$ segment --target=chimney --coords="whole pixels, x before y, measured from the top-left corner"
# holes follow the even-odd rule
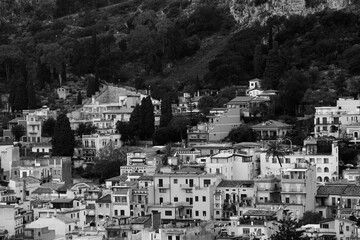
[[[156,211],[153,211],[151,215],[152,227],[154,229],[158,229],[160,225],[161,222],[160,213]]]

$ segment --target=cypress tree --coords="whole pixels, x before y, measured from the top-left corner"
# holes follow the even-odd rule
[[[142,100],[141,107],[141,113],[142,121],[141,128],[142,126],[142,131],[141,136],[142,134],[142,139],[148,139],[152,137],[154,132],[155,123],[154,122],[154,109],[150,96],[148,96]]]
[[[72,157],[73,156],[75,143],[73,131],[71,129],[69,120],[65,114],[60,114],[57,118],[55,127],[54,131],[54,135],[52,141],[53,156],[68,156]]]
[[[31,79],[28,79],[27,86],[28,102],[28,109],[33,109],[37,108],[36,97],[34,89],[33,83]]]
[[[129,123],[131,131],[135,137],[140,137],[141,133],[141,126],[142,122],[141,113],[141,109],[139,104],[137,104],[134,109],[132,113],[131,114]]]
[[[77,105],[81,105],[82,103],[82,96],[80,91],[79,90],[77,97]]]
[[[171,106],[172,102],[172,97],[168,94],[162,99],[161,106],[161,112],[160,123],[160,127],[166,127],[171,120],[173,116],[172,115],[172,110]]]

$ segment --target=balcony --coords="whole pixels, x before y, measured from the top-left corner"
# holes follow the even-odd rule
[[[170,188],[170,184],[157,184],[157,188],[162,189],[169,189]]]
[[[265,222],[267,222],[267,220],[257,219],[242,219],[242,217],[239,221],[240,225],[249,225],[254,226],[252,225],[259,226],[265,226]]]
[[[193,185],[185,184],[180,184],[180,187],[184,189],[191,189],[197,186]]]
[[[300,189],[294,188],[290,188],[292,189],[282,189],[284,190],[280,193],[285,194],[306,194],[306,189],[302,188]]]

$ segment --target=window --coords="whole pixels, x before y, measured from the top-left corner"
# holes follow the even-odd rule
[[[220,213],[220,211],[216,211],[216,215],[219,215]]]
[[[162,204],[163,202],[163,198],[161,196],[159,199],[159,203]]]
[[[172,240],[172,236],[168,236],[168,240]]]
[[[199,200],[198,196],[195,196],[195,202],[198,202]]]
[[[250,234],[250,229],[248,228],[243,228],[243,234]]]
[[[203,202],[206,202],[206,196],[203,196],[202,199]]]
[[[350,231],[350,227],[348,226],[346,226],[346,231]]]
[[[329,163],[329,158],[324,158],[324,162],[325,164]]]
[[[174,202],[178,202],[178,197],[174,197]]]
[[[199,216],[199,211],[195,211],[195,216]]]
[[[118,210],[115,210],[114,213],[115,216],[119,215],[118,214]]]
[[[206,211],[203,211],[203,216],[206,216]]]
[[[166,189],[159,189],[159,192],[162,193],[166,193]]]
[[[174,179],[173,182],[175,184],[179,183],[178,182],[178,179]]]
[[[322,164],[322,159],[321,158],[317,158],[316,161],[317,164]]]
[[[325,167],[324,170],[324,172],[329,172],[329,168],[327,167]]]
[[[272,163],[277,163],[276,158],[272,158]]]
[[[317,172],[322,172],[322,171],[321,167],[318,167],[317,170]]]
[[[123,216],[125,215],[125,210],[120,210],[120,215]]]
[[[180,240],[180,236],[176,236],[176,240]]]
[[[285,158],[285,162],[288,163],[290,163],[290,158]]]
[[[167,210],[166,212],[165,210],[165,216],[172,216],[172,211]]]
[[[286,203],[290,203],[290,198],[288,197],[286,197],[285,200]]]
[[[186,189],[186,193],[192,193],[192,189]]]
[[[207,186],[211,185],[211,180],[209,179],[204,179],[204,187],[209,187]]]

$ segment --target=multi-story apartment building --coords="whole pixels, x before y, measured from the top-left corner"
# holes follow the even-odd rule
[[[84,157],[91,160],[93,157],[98,156],[101,150],[107,147],[111,144],[111,148],[118,148],[122,146],[121,139],[121,135],[119,134],[93,134],[91,135],[83,135],[82,138],[82,146],[78,148],[77,149],[78,152],[80,156]]]
[[[354,184],[344,183],[331,183],[323,186],[319,186],[316,197],[316,211],[322,214],[323,218],[344,217],[349,217],[353,212],[355,216],[359,215],[360,206],[359,197],[360,187]]]
[[[264,240],[269,239],[271,235],[275,232],[276,226],[276,220],[278,220],[277,215],[277,211],[257,209],[249,210],[244,213],[243,216],[236,216],[230,217],[230,224],[226,228],[228,235],[233,236],[240,236],[252,239],[257,239]]]
[[[11,145],[2,145],[0,149],[1,150],[0,155],[0,160],[1,158],[0,165],[0,174],[2,178],[1,180],[9,181],[9,179],[10,179],[17,176],[16,172],[12,172],[13,164],[19,163],[20,155],[19,147],[15,147]]]
[[[303,162],[304,163],[297,163],[294,168],[284,169],[281,175],[281,201],[287,209],[294,212],[294,217],[298,218],[302,218],[304,211],[315,211],[315,198],[317,189],[316,182],[316,174],[315,170],[316,168],[315,164]]]
[[[311,138],[304,141],[304,147],[301,151],[297,151],[292,153],[288,153],[282,158],[280,160],[282,163],[282,167],[283,168],[279,167],[278,159],[272,157],[266,158],[266,152],[262,152],[260,155],[260,160],[261,174],[266,175],[270,174],[279,175],[283,169],[292,168],[299,162],[304,161],[310,162],[316,164],[316,176],[318,182],[323,182],[336,181],[339,177],[339,166],[338,168],[339,160],[338,156],[339,152],[337,142],[325,139],[311,139]]]
[[[13,204],[9,205],[5,204],[0,204],[0,230],[7,230],[9,236],[14,238],[22,235],[24,230],[24,219],[22,213],[22,209],[17,206]]]
[[[281,189],[280,181],[280,177],[278,177],[278,178],[273,175],[260,175],[255,178],[254,179],[254,183],[255,193],[256,197],[255,202],[257,205],[262,203],[266,204],[271,203],[280,203],[281,201],[281,197],[280,193]]]
[[[113,210],[112,215],[115,217],[126,216],[131,217],[129,216],[133,216],[133,209],[131,209],[133,198],[133,189],[137,189],[138,183],[134,181],[129,181],[127,182],[123,182],[117,185],[111,186],[111,192],[112,212]]]
[[[85,227],[87,225],[86,220],[86,208],[85,204],[83,204],[81,200],[73,199],[61,198],[51,200],[50,204],[41,207],[37,207],[33,208],[34,218],[44,218],[52,216],[62,216],[65,218],[75,220],[76,224],[79,228]]]
[[[292,125],[273,120],[268,120],[268,121],[261,123],[255,125],[251,127],[258,135],[260,139],[274,139],[281,138],[285,137],[288,132],[292,129]]]
[[[85,101],[81,109],[68,114],[70,121],[71,129],[76,130],[81,122],[91,122],[98,127],[99,132],[106,133],[113,132],[117,121],[121,121],[128,122],[135,106],[140,103],[143,98],[147,97],[147,95],[134,91],[123,88],[107,85],[101,92],[97,94],[89,101]],[[160,102],[152,98],[152,102],[154,107],[154,114],[157,115],[160,111]],[[154,121],[158,123],[160,121]]]
[[[252,206],[252,201],[255,196],[254,185],[253,181],[226,180],[222,180],[217,186],[214,195],[214,218],[219,220],[224,219],[229,219],[229,217],[234,215],[238,215],[238,208],[244,206]]]
[[[221,181],[221,174],[207,173],[201,170],[192,168],[183,168],[178,170],[174,170],[169,167],[165,167],[160,170],[160,172],[154,175],[154,185],[149,187],[148,186],[149,195],[148,199],[149,203],[148,208],[148,212],[157,211],[161,213],[161,219],[166,222],[177,219],[197,219],[208,220],[213,218],[213,195],[215,191],[215,186]]]
[[[345,132],[346,126],[356,123],[360,122],[360,114],[359,110],[360,104],[360,100],[351,98],[339,98],[337,101],[336,106],[317,107],[315,108],[314,129],[315,137],[324,136],[342,137]]]
[[[24,157],[19,160],[12,162],[12,166],[11,173],[12,171],[12,176],[17,177],[23,178],[28,176],[32,176],[38,179],[46,179],[50,180],[50,179],[61,182],[70,183],[72,182],[71,167],[71,157],[44,157],[38,158]]]
[[[255,166],[252,155],[247,155],[246,153],[236,152],[233,148],[228,150],[223,150],[219,153],[214,155],[209,158],[205,158],[206,161],[205,170],[209,173],[223,174],[224,179],[231,180],[252,180],[256,173]]]
[[[161,149],[153,147],[154,148],[148,148],[135,150],[127,153],[127,163],[125,166],[121,166],[120,169],[120,173],[121,175],[125,174],[136,173],[142,173],[146,175],[151,175],[155,173],[155,170],[157,165],[161,160],[163,156],[163,154],[158,150],[162,150]]]

